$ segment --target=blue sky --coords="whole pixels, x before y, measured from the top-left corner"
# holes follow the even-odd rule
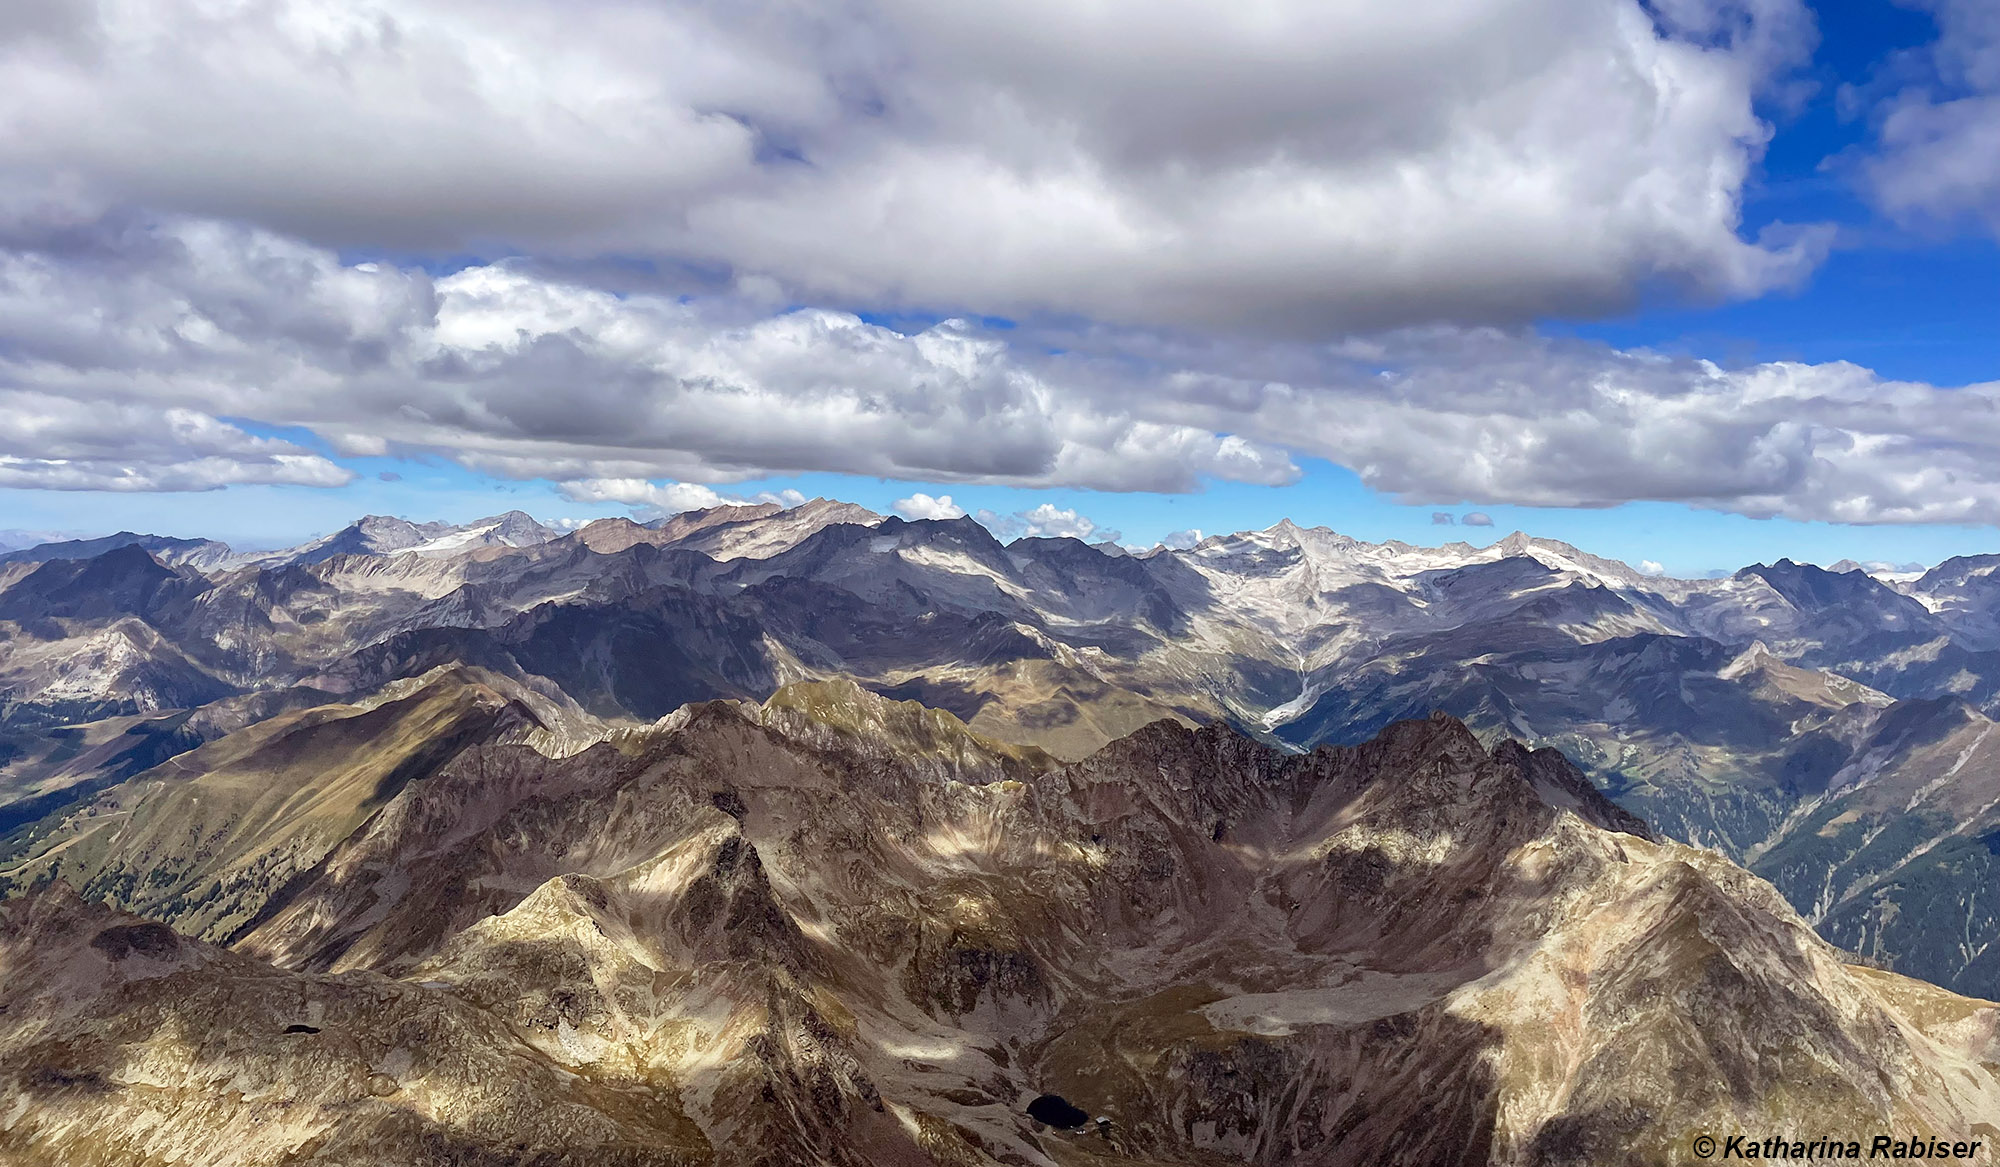
[[[1885,0],[1855,0],[1851,3],[1814,5],[1821,40],[1806,78],[1816,89],[1800,109],[1768,111],[1776,131],[1756,179],[1746,186],[1743,232],[1753,235],[1773,222],[1834,222],[1842,229],[1834,251],[1801,290],[1720,305],[1656,306],[1645,312],[1590,322],[1545,321],[1546,326],[1624,346],[1639,345],[1692,353],[1730,364],[1763,360],[1852,361],[1891,377],[1953,386],[2000,379],[2000,249],[1991,237],[1961,230],[1907,229],[1884,221],[1860,194],[1848,172],[1870,141],[1867,117],[1842,111],[1841,87],[1865,85],[1896,59],[1935,41],[1938,29],[1925,12]]]
[[[2000,258],[1992,189],[1925,204],[1921,162],[1943,131],[1912,139],[1891,119],[1906,106],[1941,120],[1986,97],[1952,61],[1986,58],[1971,0],[1756,7],[1768,34],[1742,33],[1731,0],[1698,0],[1714,26],[1659,24],[1657,46],[1705,45],[1687,77],[1752,106],[1772,136],[1743,179],[1717,187],[1741,213],[1703,222],[1701,165],[1729,170],[1741,123],[1668,108],[1673,96],[1646,91],[1636,109],[1697,120],[1549,196],[1606,236],[1536,250],[1409,219],[1406,238],[1300,246],[1234,267],[1264,242],[1197,219],[1172,221],[1191,268],[1152,267],[1152,250],[1008,268],[1013,253],[956,252],[966,221],[844,205],[839,168],[887,155],[875,133],[920,156],[932,143],[894,125],[896,90],[875,122],[748,99],[740,124],[799,144],[757,153],[755,227],[732,237],[737,208],[680,193],[682,153],[729,144],[706,124],[635,182],[641,199],[580,236],[570,228],[602,210],[588,186],[469,198],[475,182],[533,187],[512,156],[468,154],[403,126],[387,74],[382,109],[300,129],[304,138],[374,131],[415,161],[357,179],[355,200],[319,204],[289,187],[279,153],[232,180],[169,157],[149,185],[103,159],[0,155],[0,176],[57,190],[55,173],[85,176],[70,222],[93,222],[105,252],[34,242],[15,249],[160,332],[119,366],[69,354],[120,348],[132,329],[57,351],[49,336],[87,335],[98,304],[25,294],[0,344],[24,401],[0,450],[0,529],[96,534],[126,528],[269,547],[304,540],[368,512],[459,521],[518,507],[546,520],[655,513],[673,483],[707,485],[728,498],[794,491],[889,510],[918,492],[1005,517],[1051,503],[1133,543],[1265,526],[1285,517],[1370,539],[1486,542],[1516,528],[1689,576],[1777,558],[1911,562],[2000,550],[1989,451],[1942,423],[1884,433],[1848,427],[1908,381],[1916,413],[1970,402],[1957,387],[2000,380]],[[1156,80],[1040,49],[1058,76],[1046,124],[1071,126],[1105,173],[1150,149],[1212,167],[1220,182],[1259,173],[1227,155],[1233,138],[1268,131],[1277,149],[1323,151],[1315,181],[1361,189],[1351,145],[1321,132],[1351,115],[1354,93],[1310,88],[1283,97],[1283,68],[1246,67],[1209,140],[1194,108],[1152,124],[1120,104]],[[1584,412],[1615,437],[1620,377],[1652,377],[1652,354],[1681,361],[1647,405],[1683,446],[1653,484],[1642,440],[1599,471],[1532,466],[1616,443],[1564,428]],[[1540,385],[1598,385],[1572,409],[1513,404],[1494,416],[1493,464],[1470,472],[1485,361],[1569,368]],[[1132,201],[1116,220],[1066,222],[1074,200],[978,222],[1030,256],[1075,229],[1087,252],[1115,222],[1183,211]],[[1418,135],[1483,114],[1400,93],[1383,98],[1386,148],[1450,174],[1465,153],[1426,153]],[[1806,447],[1755,385],[1779,361],[1839,380],[1838,361],[1873,372],[1860,388],[1797,390],[1821,444]],[[951,73],[1014,84],[997,52],[908,83],[907,106],[953,98]],[[1704,363],[1759,410],[1717,397],[1724,419],[1674,430],[1686,385],[1713,382]],[[718,395],[617,432],[661,375]],[[530,29],[456,30],[421,2],[400,12],[441,52]],[[1439,438],[1354,436],[1340,394]],[[253,142],[255,93],[216,97],[220,133]],[[118,252],[137,225],[194,258],[177,267]],[[141,122],[146,79],[109,72],[92,80]],[[1597,34],[1550,32],[1535,48],[1588,64]],[[1541,0],[1481,0],[1512,25],[1561,10]],[[1746,458],[1786,465],[1705,491],[1703,459],[1724,479]],[[883,21],[917,59],[964,50]],[[1213,40],[1225,73],[1232,29],[1188,29],[1194,52]],[[801,171],[827,182],[801,211],[784,203]],[[507,132],[514,112],[495,103],[457,114]],[[964,186],[966,206],[997,206],[1017,193]],[[1286,103],[1325,102],[1317,124],[1292,125]],[[185,378],[150,423],[150,383]],[[1574,78],[1528,76],[1574,106]],[[554,167],[570,141],[515,150]],[[989,120],[960,142],[999,156]],[[1631,34],[1605,26],[1604,54],[1631,50]],[[1385,404],[1368,378],[1376,362],[1396,381]],[[753,66],[774,46],[746,39],[734,49]],[[158,324],[178,304],[198,307],[196,323]],[[1580,116],[1553,97],[1529,118]],[[1449,372],[1449,409],[1422,396]],[[1440,57],[1479,50],[1440,32]],[[1656,220],[1628,210],[1641,196],[1662,201]],[[700,216],[716,240],[672,233]],[[1765,262],[1795,266],[1793,276],[1744,274]],[[435,334],[404,350],[414,318]],[[818,312],[856,314],[828,333]],[[604,41],[601,68],[629,64]],[[921,167],[898,182],[943,182]],[[1786,253],[1802,229],[1819,242]]]

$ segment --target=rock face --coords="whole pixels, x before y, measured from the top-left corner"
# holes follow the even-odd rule
[[[1772,880],[1825,936],[1898,969],[1974,995],[2000,996],[2000,913],[1990,892],[2000,831],[2000,758],[1983,732],[2000,713],[2000,556],[1957,559],[1919,576],[1829,570],[1783,561],[1700,582],[1656,578],[1557,542],[1512,535],[1487,548],[1371,544],[1292,523],[1134,555],[1059,538],[1000,542],[972,519],[909,522],[821,499],[803,505],[718,507],[648,525],[610,519],[564,534],[516,513],[456,526],[371,517],[313,544],[265,555],[232,555],[212,545],[128,535],[0,557],[0,838],[78,809],[245,711],[371,700],[380,688],[443,668],[476,667],[607,725],[642,727],[688,703],[723,698],[761,702],[792,681],[850,677],[875,692],[949,711],[982,734],[1076,760],[1155,721],[1224,722],[1265,743],[1293,750],[1366,741],[1389,724],[1442,708],[1484,735],[1562,751],[1599,787],[1670,837],[1714,848]]]
[[[192,937],[200,906],[154,905],[155,922],[115,913],[50,882],[0,908],[0,1158],[19,1163],[347,1163],[1098,1164],[1568,1164],[1677,1161],[1692,1131],[1879,1128],[1961,1138],[2000,1111],[2000,1008],[1842,960],[1769,886],[1717,854],[1665,841],[1597,793],[1558,753],[1482,743],[1447,715],[1394,723],[1367,744],[1291,755],[1224,728],[1151,724],[1073,764],[980,737],[949,715],[833,682],[789,687],[765,704],[709,702],[557,758],[524,743],[473,744],[399,787],[222,946]],[[1081,1128],[1051,1128],[1028,1112],[1046,1094],[1091,1116]]]

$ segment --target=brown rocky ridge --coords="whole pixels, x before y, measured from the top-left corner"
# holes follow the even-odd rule
[[[1694,1132],[1889,1130],[1962,1138],[2000,1115],[2000,1007],[1844,961],[1769,886],[1717,854],[1665,841],[1597,793],[1559,753],[1482,743],[1451,717],[1396,722],[1367,744],[1290,755],[1222,728],[1153,724],[1071,764],[978,737],[949,715],[837,682],[790,686],[765,703],[708,702],[582,748],[549,728],[564,712],[472,672],[437,676],[371,708],[303,719],[239,755],[196,751],[188,780],[156,779],[138,830],[100,812],[81,868],[42,848],[3,867],[20,893],[0,908],[0,1160],[13,1164],[908,1164],[912,1165],[1551,1164],[1683,1162]],[[116,870],[138,845],[172,880],[265,853],[192,807],[256,768],[353,735],[357,717],[399,733],[427,718],[459,728],[448,757],[423,757],[358,800],[294,818],[285,880],[237,880],[226,922],[196,896],[128,897],[151,921],[78,897],[69,875]],[[1036,1122],[1028,1105],[1056,1094],[1092,1118],[1075,1131]],[[160,824],[194,824],[183,845]]]

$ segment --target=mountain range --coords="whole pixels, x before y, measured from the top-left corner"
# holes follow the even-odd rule
[[[1758,1129],[1775,1115],[1812,1131],[1871,1126],[1987,1138],[2000,1100],[2000,1008],[1852,962],[1814,934],[1770,887],[1713,852],[1668,842],[1601,795],[1558,752],[1482,742],[1448,715],[1395,723],[1364,745],[1290,754],[1228,729],[1157,722],[1074,763],[976,735],[952,716],[836,681],[786,685],[764,703],[709,701],[565,754],[542,699],[494,673],[438,668],[376,700],[282,716],[199,748],[97,801],[14,874],[57,874],[1,905],[0,1148],[10,1162],[727,1164],[1572,1164],[1673,1161],[1694,1131]]]
[[[1719,580],[1672,580],[1519,533],[1486,547],[1371,544],[1291,523],[1148,552],[1046,537],[1000,541],[972,519],[906,521],[823,499],[555,529],[517,513],[457,526],[372,517],[296,549],[241,554],[215,542],[127,534],[0,555],[0,883],[8,980],[0,1020],[0,1150],[50,1163],[129,1161],[139,1139],[188,1149],[160,1162],[325,1162],[434,1161],[551,1162],[1269,1163],[1667,1161],[1692,1130],[1753,1126],[1761,1113],[1968,1131],[2000,1110],[2000,963],[2000,556],[1957,559],[1923,572],[1758,564]],[[1049,1094],[1089,1112],[1080,1134],[1037,1124],[1024,1107]],[[260,1139],[237,1160],[195,1152],[225,1124]]]

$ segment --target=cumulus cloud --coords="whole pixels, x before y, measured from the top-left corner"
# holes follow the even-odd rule
[[[973,517],[1000,538],[1006,540],[1024,537],[1045,538],[1069,538],[1097,542],[1117,542],[1121,537],[1120,531],[1103,528],[1076,510],[1059,508],[1050,503],[1043,503],[1031,509],[1003,515],[988,509],[980,509]]]
[[[860,0],[836,5],[563,4],[552,1],[103,0],[91,5],[39,5],[0,24],[0,183],[60,189],[64,204],[136,207],[251,223],[325,245],[434,254],[526,252],[554,260],[637,255],[777,301],[959,306],[980,313],[1076,315],[1137,325],[1278,329],[1308,335],[1444,320],[1506,322],[1622,307],[1640,287],[1672,283],[1703,294],[1748,295],[1795,279],[1820,256],[1824,237],[1794,232],[1747,240],[1738,233],[1740,193],[1769,133],[1754,106],[1813,46],[1812,20],[1800,0],[1419,0],[1396,4],[1262,3]]]
[[[355,475],[322,456],[285,440],[257,436],[195,408],[147,401],[94,402],[0,383],[0,487],[141,492],[209,490],[237,484],[344,485]]]
[[[703,485],[677,482],[657,483],[635,478],[611,479],[600,478],[566,482],[558,485],[559,493],[573,501],[587,503],[616,503],[654,514],[667,515],[722,505],[727,499],[711,488]]]
[[[1640,573],[1644,575],[1657,577],[1665,575],[1665,567],[1657,561],[1647,560],[1641,560],[1637,566]]]
[[[1189,549],[1200,543],[1204,536],[1202,530],[1190,528],[1185,530],[1171,532],[1161,540],[1161,545],[1171,549],[1180,550]]]
[[[572,496],[653,508],[707,505],[719,485],[778,473],[833,472],[915,481],[1130,491],[1188,491],[1213,478],[1277,486],[1298,479],[1298,455],[1330,459],[1409,504],[1599,506],[1649,498],[1747,514],[1851,522],[2000,522],[2000,384],[1955,388],[1888,381],[1852,364],[1769,363],[1738,368],[1511,329],[1434,326],[1310,343],[1094,326],[987,331],[953,319],[907,334],[844,313],[601,290],[503,262],[434,278],[417,267],[352,262],[282,236],[205,221],[111,215],[62,225],[0,215],[0,484],[93,489],[191,489],[246,482],[340,485],[352,472],[278,433],[309,432],[341,455],[435,453],[501,476],[568,482]],[[1075,530],[1023,514],[1019,533]]]
[[[967,514],[964,508],[957,505],[949,494],[936,497],[918,491],[909,497],[897,500],[892,506],[895,513],[908,520],[938,520],[959,518]]]
[[[1800,278],[1827,244],[1811,226],[1739,233],[1740,193],[1770,131],[1755,111],[1813,46],[1812,19],[1800,0],[1421,0],[1396,5],[1013,0],[974,5],[868,0],[829,6],[430,0],[101,0],[0,10],[0,486],[143,490],[258,483],[338,485],[350,472],[264,426],[307,430],[339,456],[436,453],[499,476],[556,480],[571,497],[663,512],[725,498],[717,487],[775,473],[834,472],[913,481],[1182,492],[1213,478],[1276,486],[1299,478],[1296,453],[1335,460],[1411,502],[1599,505],[1640,497],[1799,517],[1992,521],[2000,512],[1985,389],[1889,386],[1847,365],[1725,369],[1531,336],[1519,321],[1625,307],[1643,287],[1746,296]],[[1018,340],[952,319],[907,333],[807,303],[1019,316]],[[362,254],[531,256],[435,275],[436,265],[343,262],[340,248]],[[1967,91],[1988,92],[1982,48],[1942,65]],[[995,516],[1023,533],[1076,533],[1087,518]],[[1897,415],[1934,404],[1954,424],[1927,428]],[[1974,0],[1934,0],[1953,22],[1978,16]]]
[[[1416,504],[1467,501],[1590,508],[1646,498],[1750,515],[1852,523],[2000,523],[2000,383],[1950,388],[1887,380],[1853,364],[1774,362],[1740,367],[1502,329],[1414,329],[1318,347],[1184,346],[1162,350],[1177,370],[1165,377],[1173,420],[1196,426],[1226,418],[1240,434],[1349,466],[1370,486]],[[1130,362],[1078,360],[1109,378]]]
[[[1914,0],[1914,5],[1928,10],[1939,25],[1940,39],[1921,59],[1924,75],[1893,93],[1878,110],[1878,151],[1865,162],[1864,174],[1878,204],[1901,218],[1943,221],[1973,218],[2000,234],[2000,10],[1988,0]]]
[[[827,471],[906,479],[1146,490],[1192,490],[1205,475],[1274,484],[1295,480],[1299,470],[1276,444],[1134,414],[1121,403],[1070,393],[1012,357],[1005,343],[951,320],[910,336],[840,313],[807,309],[760,317],[731,301],[696,305],[668,295],[616,295],[504,265],[475,266],[435,280],[418,268],[342,263],[330,252],[270,234],[206,221],[108,218],[61,226],[0,218],[0,389],[10,393],[12,455],[48,463],[32,471],[51,484],[161,486],[229,481],[341,482],[346,472],[315,454],[235,429],[218,416],[309,428],[342,455],[380,456],[398,450],[441,451],[472,467],[512,477],[723,482],[780,472]],[[144,471],[124,476],[90,459],[91,450],[117,451]]]
[[[1453,525],[1455,522],[1454,517],[1448,512],[1433,512],[1431,516],[1431,522],[1433,526],[1448,525]]]
[[[558,493],[572,501],[595,504],[611,503],[629,506],[635,518],[651,519],[724,505],[775,504],[788,508],[800,505],[807,500],[798,490],[764,491],[750,496],[721,492],[702,484],[678,482],[656,482],[634,478],[607,479],[596,478],[558,482]],[[567,520],[570,527],[579,527],[590,520]]]
[[[1490,527],[1494,525],[1492,518],[1483,512],[1471,512],[1464,515],[1461,520],[1463,525],[1475,527]]]

